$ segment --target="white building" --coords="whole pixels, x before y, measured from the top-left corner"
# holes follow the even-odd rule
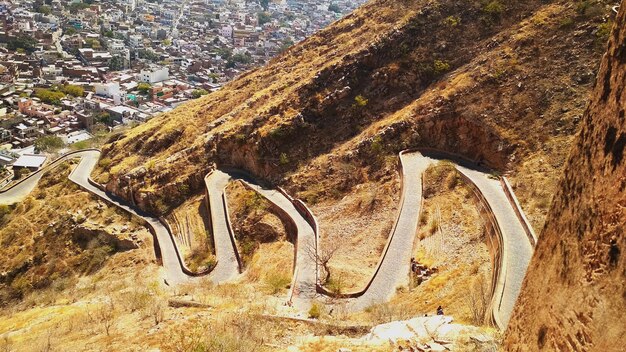
[[[141,71],[138,79],[142,82],[150,83],[151,84],[163,81],[169,79],[169,72],[167,67],[160,68],[156,67],[155,68],[143,69]]]
[[[127,12],[131,12],[135,10],[137,6],[137,1],[135,0],[125,0],[121,1],[122,5],[126,7]]]
[[[101,83],[95,84],[95,91],[97,95],[112,97],[116,95],[120,96],[120,86],[118,82],[111,82],[107,83]]]
[[[129,43],[131,47],[136,48],[140,46],[140,45],[143,46],[143,36],[135,34],[129,36]]]
[[[220,31],[220,35],[221,35],[226,38],[232,39],[233,33],[233,27],[228,25],[227,26],[223,26]]]
[[[30,21],[19,21],[17,25],[19,31],[30,31],[31,29],[31,25]]]

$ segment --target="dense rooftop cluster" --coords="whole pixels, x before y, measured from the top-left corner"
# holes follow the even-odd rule
[[[4,150],[0,165],[8,166],[20,155],[45,151],[46,143],[35,143],[45,137],[56,136],[62,141],[55,144],[64,145],[90,138],[95,133],[131,123],[140,123],[159,113],[168,111],[182,103],[216,90],[242,72],[261,65],[290,46],[351,11],[363,1],[357,0],[310,0],[306,1],[248,2],[241,0],[198,0],[184,1],[164,0],[144,1],[140,0],[30,1],[0,2],[0,150]]]

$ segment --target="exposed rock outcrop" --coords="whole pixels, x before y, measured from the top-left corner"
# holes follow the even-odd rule
[[[626,162],[625,157],[626,137],[626,2],[622,1],[621,9],[617,17],[597,79],[591,102],[584,115],[582,129],[573,147],[545,226],[504,341],[503,349],[507,351],[624,351],[626,330],[626,260],[624,253],[626,246]]]

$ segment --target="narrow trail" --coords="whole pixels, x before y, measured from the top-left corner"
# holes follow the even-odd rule
[[[294,223],[297,234],[294,238],[295,250],[295,262],[289,302],[301,309],[307,309],[314,300],[321,300],[332,305],[341,305],[350,311],[362,310],[373,304],[382,303],[392,299],[397,287],[409,284],[409,263],[417,229],[422,200],[422,176],[428,167],[443,159],[452,160],[457,169],[477,190],[488,206],[500,236],[499,251],[492,306],[494,322],[501,329],[506,328],[533,252],[532,236],[528,234],[528,226],[517,204],[509,199],[500,181],[485,170],[478,168],[464,160],[440,152],[400,152],[400,161],[402,181],[402,194],[397,218],[377,267],[369,283],[360,291],[335,296],[319,284],[317,261],[314,253],[319,251],[319,227],[314,216],[304,203],[291,197],[285,191],[266,188],[255,182],[253,178],[242,172],[230,170],[214,170],[204,177],[217,261],[217,265],[210,273],[203,275],[191,272],[185,265],[168,224],[162,219],[156,218],[104,191],[104,187],[89,178],[100,157],[100,151],[93,149],[69,153],[54,161],[44,168],[6,190],[0,191],[0,204],[11,204],[23,200],[33,190],[44,173],[68,159],[77,158],[81,159],[68,178],[87,191],[116,206],[145,220],[157,240],[161,256],[166,284],[173,285],[205,279],[218,283],[238,279],[242,267],[228,213],[225,191],[228,182],[238,179],[272,203]]]
[[[128,204],[123,200],[104,191],[103,187],[90,179],[90,175],[98,162],[100,155],[100,151],[93,149],[69,153],[61,157],[27,178],[8,189],[0,192],[0,204],[13,204],[26,198],[35,187],[45,172],[52,169],[68,159],[81,158],[79,163],[69,175],[69,179],[83,189],[97,196],[105,201],[142,219],[147,223],[156,240],[160,253],[164,274],[164,280],[169,285],[176,285],[181,283],[200,280],[205,278],[216,283],[232,280],[239,275],[239,267],[234,245],[234,240],[227,239],[229,232],[223,228],[226,217],[222,215],[225,208],[222,200],[223,189],[230,178],[219,172],[210,173],[205,179],[209,196],[209,207],[213,209],[212,216],[213,231],[216,235],[216,249],[217,265],[208,275],[198,276],[187,269],[181,257],[171,232],[167,225],[163,220],[145,213],[136,207]]]

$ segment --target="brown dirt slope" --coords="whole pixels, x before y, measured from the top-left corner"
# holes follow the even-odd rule
[[[374,0],[335,24],[299,44],[264,67],[244,75],[217,92],[161,116],[124,134],[104,147],[98,176],[113,192],[125,197],[132,193],[142,208],[157,213],[167,212],[203,187],[202,178],[214,163],[238,166],[317,201],[340,199],[358,185],[370,182],[385,183],[395,172],[396,153],[405,147],[430,146],[481,159],[502,171],[520,168],[530,177],[523,182],[539,180],[550,190],[551,175],[561,171],[565,147],[575,129],[601,53],[604,33],[599,29],[609,11],[606,3],[585,1],[585,6],[569,1],[476,1]],[[536,206],[537,223],[540,227],[546,206]],[[545,160],[541,169],[521,163],[529,160]],[[526,206],[525,196],[534,197],[530,189],[521,198]]]
[[[24,305],[35,304],[46,304],[48,298],[52,299],[59,292],[75,285],[80,278],[90,276],[96,273],[114,256],[118,253],[142,247],[152,249],[151,236],[140,219],[102,202],[92,195],[82,190],[67,178],[73,167],[72,162],[68,161],[47,172],[29,197],[16,205],[0,207],[0,264],[0,307],[20,308],[18,302],[23,301]],[[141,255],[135,253],[133,267],[148,261]],[[42,295],[29,296],[34,292]]]
[[[604,57],[590,104],[583,118],[582,129],[573,146],[553,204],[550,211],[517,306],[511,321],[503,347],[507,351],[534,351],[538,350],[563,351],[623,351],[626,326],[626,263],[624,252],[626,248],[626,161],[624,157],[626,142],[625,108],[626,104],[626,5],[624,1],[611,35],[607,53]]]

